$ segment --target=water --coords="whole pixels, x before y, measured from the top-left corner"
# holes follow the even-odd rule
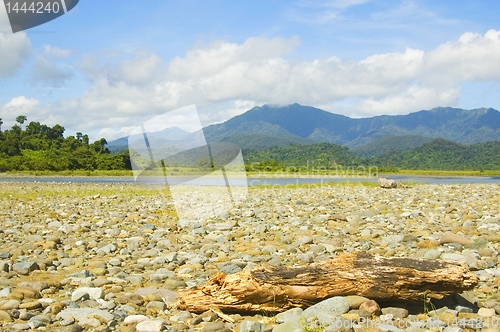
[[[362,181],[377,182],[377,178],[353,178],[349,177],[335,178],[319,178],[254,178],[242,179],[230,179],[231,184],[236,186],[279,185],[311,184],[333,182],[357,182]],[[482,177],[476,176],[430,176],[408,175],[386,175],[386,179],[392,179],[396,181],[438,184],[467,183],[500,183],[500,176],[486,176]],[[0,178],[0,181],[9,182],[19,181],[24,182],[44,182],[87,183],[134,183],[133,177],[25,177],[23,178]],[[198,179],[196,184],[201,185],[219,185],[221,180],[204,178]],[[191,179],[185,178],[169,178],[169,184],[182,184]],[[157,178],[155,183],[163,182],[163,178]]]

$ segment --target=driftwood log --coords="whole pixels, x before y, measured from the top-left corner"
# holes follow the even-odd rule
[[[437,299],[473,288],[479,279],[467,269],[463,263],[448,261],[405,258],[388,258],[372,255],[365,252],[354,252],[341,255],[321,263],[302,267],[286,267],[266,266],[230,275],[219,273],[202,285],[180,291],[175,307],[192,312],[203,312],[215,307],[227,312],[255,312],[264,311],[278,313],[294,307],[306,307],[332,296],[361,295],[371,299],[394,300],[407,300],[422,301],[424,297]]]

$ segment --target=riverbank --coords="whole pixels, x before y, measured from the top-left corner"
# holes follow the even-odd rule
[[[372,167],[370,173],[368,168],[362,169],[353,168],[327,171],[319,170],[305,170],[301,172],[293,172],[271,171],[264,170],[256,172],[246,172],[246,177],[261,178],[273,177],[282,178],[346,178],[350,177],[361,178],[371,178],[379,176],[396,175],[421,175],[444,176],[474,176],[479,177],[496,176],[500,176],[500,170],[471,170],[457,171],[435,170],[399,170],[396,172],[383,172],[379,173],[376,167]],[[80,170],[66,171],[23,171],[0,173],[0,178],[5,177],[21,178],[37,176],[44,177],[132,177],[134,173],[130,170],[113,170],[109,171],[103,170],[94,170],[92,171]],[[169,177],[181,177],[184,175],[190,175],[197,174],[195,169],[184,172],[177,168],[170,168],[166,171]],[[229,173],[227,174],[239,175],[239,173]],[[157,171],[152,175],[158,175]]]
[[[467,317],[475,322],[499,320],[500,252],[500,201],[498,184],[421,185],[387,190],[369,184],[271,188],[250,188],[248,200],[211,218],[198,219],[198,209],[208,204],[198,201],[206,189],[190,187],[178,201],[172,201],[167,190],[149,189],[126,183],[54,183],[0,182],[0,272],[0,316],[4,329],[25,329],[45,325],[47,329],[77,331],[80,326],[97,331],[133,331],[144,326],[138,321],[146,319],[149,325],[159,324],[171,331],[189,330],[240,331],[240,327],[267,325],[260,330],[290,331],[283,319],[264,314],[232,314],[222,319],[212,311],[200,315],[175,309],[175,291],[204,283],[219,271],[229,274],[264,264],[288,266],[309,265],[332,258],[343,252],[362,251],[375,255],[429,259],[445,259],[464,262],[481,280],[476,287],[460,296],[431,304],[425,301],[391,304],[380,302],[383,314],[376,310],[369,317],[377,322],[418,321],[425,323],[430,319],[437,319],[453,327],[453,318]],[[366,315],[366,310],[359,310],[360,303],[350,303],[340,314],[352,323],[345,331],[359,330],[355,322]],[[176,209],[184,205],[188,207],[191,219],[178,219]],[[470,323],[467,328],[480,330],[479,325]]]

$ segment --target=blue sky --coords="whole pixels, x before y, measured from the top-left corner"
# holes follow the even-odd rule
[[[90,133],[92,138],[104,137],[111,139],[124,136],[135,126],[157,115],[193,104],[203,113],[203,124],[224,121],[257,105],[298,103],[318,107],[331,112],[357,117],[385,114],[404,114],[440,106],[468,108],[492,107],[500,110],[500,24],[498,17],[500,1],[398,1],[356,0],[238,1],[179,1],[81,0],[74,10],[51,22],[20,33],[11,34],[4,6],[0,4],[0,115],[8,128],[19,114],[27,115],[29,121],[63,125],[69,134],[79,131]]]

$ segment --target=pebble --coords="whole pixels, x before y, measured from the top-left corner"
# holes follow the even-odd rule
[[[482,317],[491,317],[495,316],[496,313],[494,309],[492,308],[480,308],[478,311],[478,315]]]
[[[470,240],[459,234],[457,234],[450,232],[446,232],[441,236],[440,240],[440,244],[449,243],[457,243],[463,246],[472,244],[474,242]]]
[[[148,320],[150,319],[146,316],[142,315],[129,315],[131,316],[127,316],[124,320],[124,323],[127,324],[135,324],[144,321]]]
[[[0,321],[12,321],[12,319],[8,312],[3,310],[0,310]]]
[[[37,263],[35,262],[21,262],[13,265],[13,271],[19,274],[23,275],[27,275],[31,272],[38,269],[39,268]]]
[[[139,322],[136,326],[136,331],[141,332],[153,332],[160,331],[162,330],[163,322],[160,320],[146,320]]]
[[[365,302],[364,302],[359,306],[359,310],[361,310],[369,312],[369,313],[377,315],[380,314],[381,310],[379,305],[376,301],[372,300],[370,300]]]
[[[358,309],[362,303],[363,303],[370,300],[367,298],[366,297],[353,295],[354,296],[346,296],[344,297],[348,303],[350,309]]]
[[[157,191],[139,192],[130,184],[57,183],[0,183],[0,192],[12,192],[12,197],[0,197],[0,208],[3,214],[0,248],[0,309],[4,314],[11,329],[27,330],[40,323],[42,329],[67,331],[98,330],[134,331],[138,328],[155,331],[160,323],[168,322],[168,330],[181,331],[191,328],[218,331],[275,330],[279,332],[304,331],[289,325],[295,320],[316,316],[336,322],[360,318],[386,319],[380,330],[398,332],[402,329],[387,327],[399,319],[409,320],[405,305],[381,308],[376,302],[364,297],[347,296],[338,301],[337,306],[295,308],[271,318],[257,315],[233,315],[235,323],[222,323],[217,315],[195,315],[167,307],[176,301],[176,290],[201,284],[217,272],[232,274],[264,264],[291,266],[320,262],[343,252],[361,250],[386,256],[452,260],[465,263],[480,279],[479,285],[468,293],[469,302],[446,299],[445,305],[456,310],[437,308],[441,319],[470,315],[471,319],[498,318],[500,297],[496,294],[500,284],[499,253],[500,213],[497,184],[421,185],[391,190],[361,186],[282,188],[252,190],[252,197],[234,208],[217,211],[215,218],[200,217],[193,199],[187,194],[180,203],[190,205],[190,213],[178,220],[167,196]],[[440,323],[445,332],[463,332]],[[44,195],[55,190],[68,190],[68,194]],[[23,191],[41,194],[35,198],[23,196]],[[134,314],[145,319],[128,324]],[[352,331],[353,326],[346,326],[344,332]],[[93,193],[85,197],[75,192]],[[409,327],[405,332],[420,332]],[[475,314],[474,303],[481,308]]]
[[[349,311],[349,304],[345,298],[338,296],[337,297],[333,297],[322,301],[304,310],[303,315],[306,319],[310,317],[318,317],[318,314],[326,314],[332,316],[339,316]]]
[[[391,307],[386,307],[381,309],[381,313],[384,315],[392,315],[392,317],[402,319],[408,317],[408,310],[403,308]]]

